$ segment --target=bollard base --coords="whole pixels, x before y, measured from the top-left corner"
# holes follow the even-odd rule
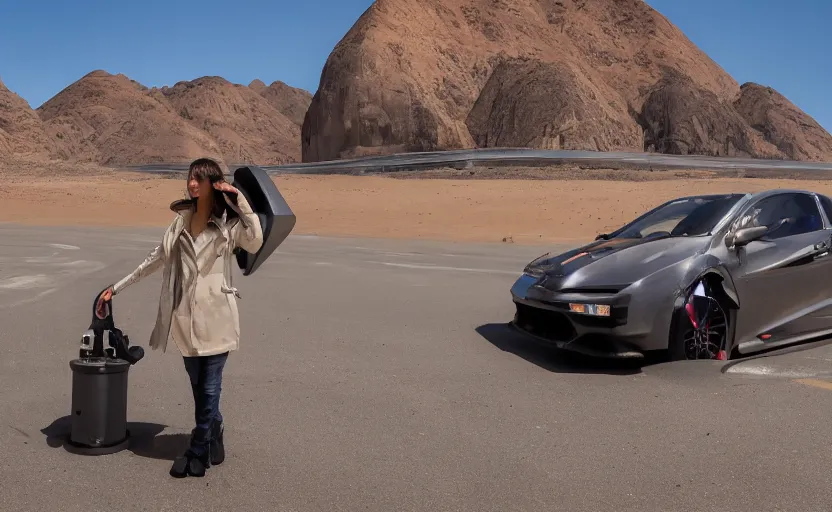
[[[124,439],[114,444],[94,446],[76,443],[71,440],[70,435],[65,436],[63,446],[68,452],[79,455],[97,456],[114,454],[124,450],[129,446],[130,438],[130,432],[128,430]]]

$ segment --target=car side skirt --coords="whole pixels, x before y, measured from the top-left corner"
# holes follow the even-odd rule
[[[790,315],[762,328],[755,338],[743,340],[738,343],[737,348],[740,353],[744,354],[792,344],[832,335],[832,299],[827,299]],[[764,335],[768,335],[768,339],[763,339]]]
[[[741,343],[737,347],[739,352],[744,355],[803,342],[825,337],[832,336],[832,328],[825,330],[806,333],[779,340],[772,342],[767,342],[760,340],[754,340]]]

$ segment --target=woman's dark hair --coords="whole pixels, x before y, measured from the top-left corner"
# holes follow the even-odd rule
[[[193,161],[189,166],[188,181],[192,176],[200,182],[208,179],[212,185],[217,182],[224,180],[224,175],[222,170],[217,162],[209,158],[200,158]],[[213,190],[213,204],[212,211],[217,217],[221,217],[227,206],[221,191]]]
[[[188,179],[193,176],[200,182],[207,179],[213,184],[224,179],[224,175],[218,163],[211,159],[207,158],[201,158],[191,162],[189,169]]]

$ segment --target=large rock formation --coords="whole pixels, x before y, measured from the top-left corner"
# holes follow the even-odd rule
[[[668,151],[784,157],[791,155],[832,159],[832,153],[805,148],[824,135],[778,135],[801,148],[785,151],[747,122],[755,116],[733,110],[747,104],[755,112],[754,101],[743,103],[739,84],[661,15],[641,0],[376,0],[330,54],[302,128],[303,161],[328,160],[366,154],[510,145],[544,148],[643,150],[650,147]],[[797,121],[786,132],[807,130]],[[701,109],[694,122],[689,104]],[[772,110],[793,112],[772,102]],[[769,114],[772,123],[781,116]],[[669,119],[670,127],[658,126]]]
[[[118,165],[185,162],[201,156],[207,156],[223,160],[216,142],[204,132],[188,123],[166,102],[152,96],[147,88],[123,75],[112,75],[104,71],[93,71],[69,86],[38,108],[38,112],[50,133],[62,142],[63,157],[80,161],[91,161],[106,165]]]
[[[230,163],[282,164],[300,161],[300,127],[272,106],[268,100],[250,88],[245,86],[231,83],[220,77],[204,77],[193,81],[182,81],[173,86],[153,90],[152,95],[163,99],[170,103],[178,114],[196,128],[203,130],[216,141],[225,160]]]
[[[642,135],[640,127],[629,114],[597,100],[611,91],[596,86],[565,64],[516,59],[501,62],[495,68],[468,116],[466,122],[475,144],[480,147],[530,147],[546,149],[588,149],[600,151],[616,151],[623,150],[642,145]]]
[[[13,156],[40,159],[49,159],[59,156],[60,151],[57,143],[52,137],[48,135],[42,121],[28,103],[19,96],[11,91],[0,80],[0,157],[8,157]]]
[[[734,107],[752,128],[760,133],[764,139],[775,146],[788,159],[795,160],[832,161],[832,136],[811,117],[802,111],[782,95],[773,89],[753,83],[742,84],[740,97],[734,102]]]
[[[753,129],[728,101],[719,98],[712,92],[698,86],[687,76],[669,69],[667,74],[648,94],[639,119],[644,129],[644,141],[646,149],[663,153],[687,155],[705,155],[733,157],[781,158],[781,154],[775,146],[764,140],[761,134]]]

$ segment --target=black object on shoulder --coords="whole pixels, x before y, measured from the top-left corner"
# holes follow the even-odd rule
[[[97,295],[93,303],[92,320],[88,331],[84,336],[80,356],[82,358],[100,358],[121,359],[131,364],[135,364],[144,357],[144,349],[139,346],[129,347],[129,337],[114,325],[112,299],[104,302],[106,313],[105,318],[99,318],[96,311],[98,299],[109,287]]]
[[[259,219],[263,234],[263,243],[261,247],[256,253],[252,254],[241,249],[236,250],[236,258],[239,267],[246,276],[252,274],[274,251],[288,236],[296,223],[296,217],[280,193],[274,182],[262,168],[255,166],[239,167],[234,173],[232,185],[242,193]]]

